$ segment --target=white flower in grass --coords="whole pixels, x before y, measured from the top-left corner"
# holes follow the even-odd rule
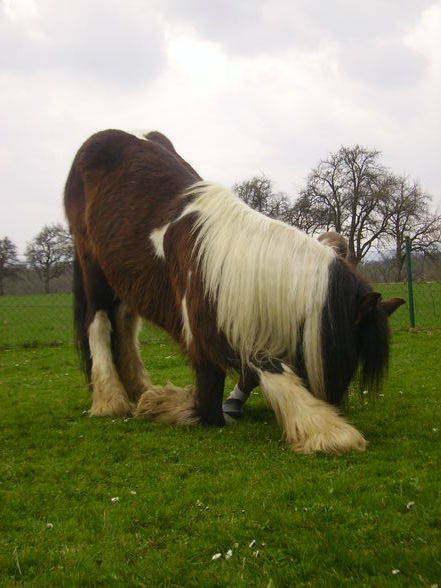
[[[226,554],[225,557],[226,560],[228,560],[232,557],[233,553],[231,549],[229,549]]]
[[[116,496],[114,497],[112,497],[111,500],[112,503],[116,503],[120,501],[120,497]]]
[[[396,575],[400,574],[400,570],[398,569],[392,569],[392,575]]]
[[[221,558],[222,556],[222,554],[221,553],[217,553],[213,555],[211,559],[213,560],[217,560]]]
[[[53,529],[54,526],[53,523],[48,522],[46,525],[46,529]]]

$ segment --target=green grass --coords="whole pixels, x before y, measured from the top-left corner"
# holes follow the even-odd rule
[[[354,393],[349,399],[349,417],[371,442],[366,453],[336,457],[295,455],[280,440],[280,431],[260,395],[253,393],[243,422],[225,429],[179,428],[129,419],[90,419],[85,415],[90,399],[78,368],[77,358],[69,347],[30,349],[6,349],[0,353],[0,586],[275,586],[430,586],[441,583],[441,510],[440,333],[395,333],[393,339],[390,378],[376,402]],[[190,383],[191,374],[176,348],[152,330],[147,332],[150,343],[141,347],[145,362],[155,382]],[[222,553],[220,560],[211,559],[215,553]],[[231,559],[224,557],[231,548]]]

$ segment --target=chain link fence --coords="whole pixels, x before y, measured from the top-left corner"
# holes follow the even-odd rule
[[[30,347],[45,345],[71,344],[73,340],[72,297],[72,276],[70,271],[50,281],[50,294],[43,294],[44,287],[36,274],[29,270],[23,270],[13,277],[4,280],[4,295],[0,297],[0,349],[19,346]],[[414,314],[414,327],[424,329],[441,329],[441,253],[435,256],[413,253],[411,257],[412,263]],[[359,266],[359,270],[385,298],[401,297],[409,301],[409,288],[405,262],[399,269],[391,251],[382,251]],[[392,316],[390,322],[392,329],[406,330],[411,327],[409,304],[401,306]],[[401,272],[400,281],[395,279],[399,270]]]

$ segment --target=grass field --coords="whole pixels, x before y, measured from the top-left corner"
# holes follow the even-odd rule
[[[6,296],[0,297],[0,349],[13,346],[24,346],[50,345],[72,341],[72,299],[70,293],[60,294],[25,296]],[[441,328],[441,281],[431,283],[414,283],[414,291],[416,324],[417,328]],[[382,293],[384,298],[398,296],[407,300],[408,296],[406,284],[378,284],[377,289]],[[409,329],[409,313],[408,306],[404,305],[391,318],[391,325],[393,329]],[[143,332],[142,337],[146,336]]]
[[[11,296],[0,296],[0,347],[23,346],[30,346],[42,344],[58,344],[64,342],[72,341],[73,331],[72,306],[72,295],[68,293],[58,294]]]
[[[224,429],[182,429],[129,419],[91,419],[86,416],[90,398],[78,368],[77,358],[69,346],[32,348],[14,347],[0,351],[0,586],[229,586],[283,587],[300,586],[441,586],[441,458],[440,363],[441,332],[435,330],[425,333],[393,332],[390,377],[377,401],[352,393],[348,408],[350,420],[365,434],[370,443],[367,453],[336,457],[295,455],[283,445],[274,417],[258,393],[252,395],[244,421]],[[142,354],[155,382],[190,383],[191,374],[175,346],[154,329],[145,330]]]

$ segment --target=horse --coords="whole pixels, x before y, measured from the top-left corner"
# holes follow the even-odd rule
[[[226,370],[253,373],[277,418],[288,446],[298,453],[342,453],[366,448],[366,439],[340,413],[339,406],[357,369],[363,385],[376,390],[386,373],[389,349],[387,317],[405,301],[398,299],[383,300],[334,250],[295,228],[254,211],[229,190],[216,183],[207,182],[177,153],[169,139],[157,131],[142,137],[117,130],[105,130],[92,135],[78,150],[67,178],[64,197],[65,211],[74,243],[74,317],[76,338],[92,398],[90,416],[132,416],[171,424],[219,426],[226,425],[222,405]],[[141,360],[137,338],[141,317],[168,331],[189,359],[196,377],[193,386],[153,385]]]
[[[349,253],[349,248],[347,239],[342,235],[336,232],[332,231],[328,231],[320,234],[317,239],[318,241],[331,247],[335,250],[337,254],[344,259],[348,259]]]

